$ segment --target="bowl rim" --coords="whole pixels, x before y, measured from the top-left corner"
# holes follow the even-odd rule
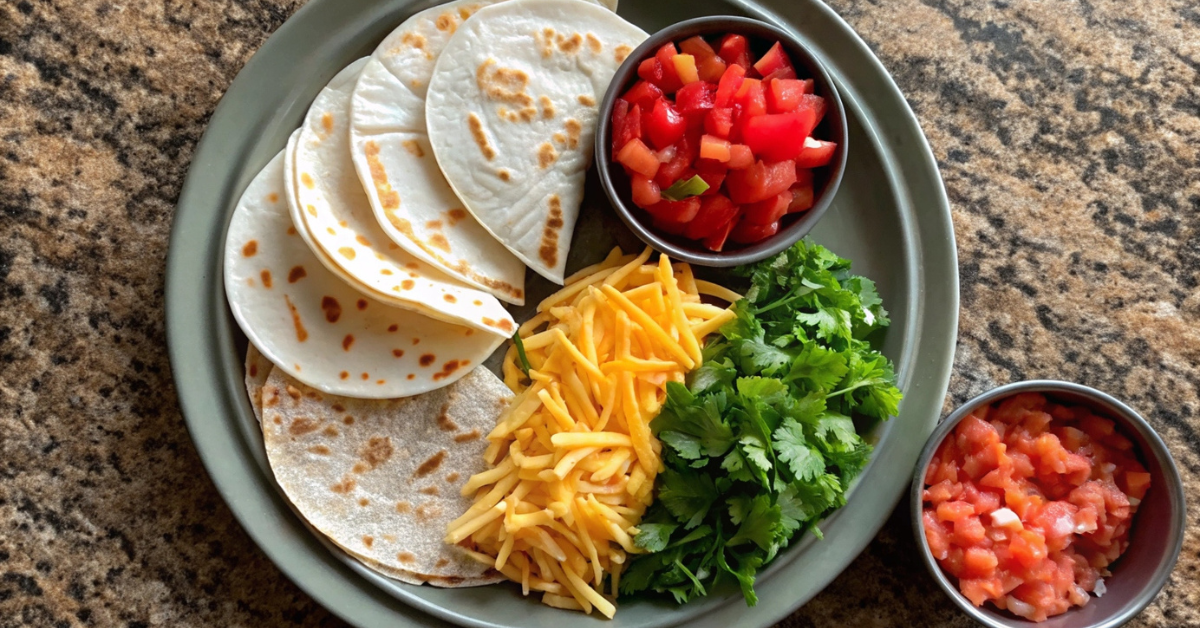
[[[796,37],[776,25],[760,20],[741,16],[720,15],[694,18],[670,25],[652,34],[628,55],[616,72],[600,104],[595,132],[594,161],[603,188],[616,214],[643,242],[672,257],[693,264],[712,267],[731,267],[754,263],[783,251],[808,234],[828,209],[837,193],[847,166],[849,147],[849,129],[845,107],[835,82],[822,61]],[[773,37],[802,53],[799,65],[812,74],[819,90],[832,102],[825,119],[836,125],[841,137],[827,183],[808,211],[786,228],[764,240],[749,246],[731,251],[713,252],[685,248],[665,238],[640,220],[621,198],[612,179],[609,140],[612,108],[635,66],[665,42],[688,36],[710,34],[715,32],[733,32],[759,38]]]
[[[976,396],[961,405],[937,426],[928,439],[915,468],[910,491],[910,507],[913,532],[920,550],[922,561],[942,590],[971,618],[989,628],[1011,628],[1011,623],[1002,622],[999,614],[994,610],[972,605],[962,594],[934,558],[923,530],[923,497],[925,472],[935,452],[947,435],[976,408],[1023,392],[1070,393],[1084,397],[1115,410],[1115,420],[1126,419],[1128,428],[1139,433],[1148,445],[1148,451],[1141,451],[1144,457],[1154,456],[1166,471],[1168,501],[1171,506],[1170,534],[1173,538],[1168,560],[1162,561],[1131,602],[1114,614],[1085,628],[1115,628],[1126,623],[1149,605],[1165,585],[1178,560],[1182,547],[1186,525],[1186,499],[1181,477],[1174,459],[1164,441],[1144,417],[1128,405],[1103,391],[1078,383],[1049,379],[1019,381],[999,386]],[[1032,627],[1035,622],[1024,622]]]

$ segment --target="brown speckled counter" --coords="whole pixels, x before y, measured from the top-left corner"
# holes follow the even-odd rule
[[[3,0],[0,4],[0,626],[231,626],[342,625],[283,577],[240,529],[208,480],[182,423],[169,372],[163,325],[163,271],[172,212],[195,144],[220,96],[253,51],[299,6],[295,2],[259,0]],[[960,257],[962,304],[958,351],[947,409],[996,384],[1034,377],[1064,378],[1105,389],[1143,412],[1172,446],[1193,503],[1183,556],[1166,589],[1134,623],[1139,626],[1200,626],[1200,511],[1200,253],[1200,7],[1192,0],[835,0],[833,5],[871,45],[913,105],[941,166],[953,210]],[[970,623],[941,595],[918,562],[903,506],[868,550],[822,594],[783,623],[787,626],[966,626]]]

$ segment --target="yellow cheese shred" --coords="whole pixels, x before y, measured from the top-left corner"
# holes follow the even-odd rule
[[[651,502],[654,479],[661,469],[661,447],[648,428],[665,399],[667,381],[682,382],[686,373],[700,363],[703,338],[732,317],[727,309],[701,303],[702,293],[728,300],[735,293],[696,279],[687,264],[672,264],[666,256],[651,264],[649,247],[638,255],[626,255],[617,247],[603,261],[571,275],[563,288],[539,304],[537,315],[518,330],[532,369],[526,378],[511,346],[501,367],[507,384],[518,394],[488,437],[487,470],[472,476],[462,491],[474,499],[472,507],[447,527],[446,542],[462,545],[470,555],[520,584],[525,595],[536,590],[548,606],[613,617],[620,575],[629,554],[641,551],[633,543],[641,517]]]

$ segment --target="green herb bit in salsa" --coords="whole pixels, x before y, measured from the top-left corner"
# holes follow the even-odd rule
[[[850,274],[850,262],[806,240],[769,259],[742,270],[753,286],[734,307],[737,314],[704,348],[704,364],[688,376],[687,385],[668,383],[668,399],[650,428],[662,442],[665,469],[658,479],[657,499],[640,524],[635,543],[649,552],[634,559],[619,581],[622,595],[647,590],[671,593],[679,604],[704,594],[723,578],[732,577],[740,586],[748,605],[755,605],[754,576],[799,532],[810,530],[820,538],[817,522],[845,503],[845,490],[866,464],[873,448],[860,437],[852,416],[870,424],[896,414],[900,399],[891,362],[871,345],[873,334],[890,322],[871,280]]]

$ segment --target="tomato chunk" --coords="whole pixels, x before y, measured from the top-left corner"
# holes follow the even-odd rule
[[[696,217],[701,205],[701,199],[697,197],[691,197],[677,201],[664,200],[646,209],[656,218],[671,223],[685,224]]]
[[[745,70],[751,68],[752,60],[749,49],[749,42],[744,36],[735,34],[728,34],[722,40],[719,49],[718,54],[726,63],[740,66]]]
[[[787,113],[758,115],[749,119],[742,131],[742,141],[749,146],[754,153],[764,159],[774,161],[789,159],[797,159],[801,154],[812,128],[812,116],[804,112],[791,112]]]
[[[816,140],[810,137],[805,139],[801,150],[796,158],[796,163],[798,167],[809,168],[816,168],[826,166],[831,162],[837,147],[837,143],[820,140]]]
[[[780,113],[791,112],[799,106],[802,96],[806,95],[806,87],[803,81],[792,79],[783,79],[775,78],[766,81],[768,88],[766,95],[768,113]]]
[[[728,139],[732,130],[733,120],[733,112],[732,108],[713,108],[706,113],[704,129],[707,134],[724,139]]]
[[[730,237],[736,242],[743,244],[753,244],[763,240],[777,233],[779,226],[778,221],[765,225],[756,224],[743,218],[731,232]]]
[[[665,93],[672,94],[682,86],[682,82],[675,64],[674,58],[678,53],[678,51],[673,43],[666,43],[656,53],[655,57],[659,64],[661,77],[656,83]]]
[[[766,225],[777,222],[788,212],[788,208],[794,198],[790,189],[784,191],[773,197],[745,206],[743,220],[762,225]]]
[[[702,239],[716,233],[732,220],[739,208],[727,197],[718,193],[710,196],[702,197],[700,207],[697,214],[684,231],[683,235],[690,239]]]
[[[635,138],[626,143],[618,153],[616,159],[620,163],[635,172],[649,178],[654,177],[660,167],[660,163],[654,153],[639,139]]]
[[[709,135],[704,135],[701,140],[700,157],[706,159],[712,159],[721,162],[728,162],[730,158],[730,143],[726,140]]]
[[[650,113],[649,119],[644,121],[647,125],[643,131],[655,147],[661,149],[678,142],[683,136],[686,130],[686,123],[683,117],[670,102],[663,98],[659,98],[655,103]]]
[[[711,251],[718,252],[722,251],[725,244],[737,221],[736,214],[724,225],[703,239],[702,244]]]
[[[672,59],[675,70],[681,82],[686,85],[699,81],[700,79],[695,59],[691,54],[677,54]]]
[[[745,78],[745,67],[734,64],[728,66],[720,78],[714,100],[714,107],[728,107],[733,104],[734,95],[738,92]]]
[[[635,104],[631,109],[629,103],[623,99],[618,99],[614,105],[613,113],[612,150],[614,154],[618,153],[629,141],[642,138],[641,117],[641,108]]]
[[[651,178],[635,172],[632,176],[632,199],[635,205],[644,209],[656,204],[661,200],[661,194],[659,186]]]
[[[796,179],[794,162],[787,160],[776,162],[765,162],[761,160],[743,170],[732,170],[725,181],[731,198],[735,203],[746,204],[757,202],[779,194],[790,187]]]
[[[678,112],[685,116],[698,115],[703,116],[714,107],[714,101],[715,89],[708,83],[701,81],[696,81],[685,85],[677,92],[675,105]]]
[[[752,151],[747,145],[738,143],[739,144],[732,144],[730,148],[730,159],[727,164],[730,169],[744,169],[749,167],[755,163],[755,159]]]
[[[767,52],[754,64],[754,68],[760,75],[765,77],[778,70],[786,68],[790,69],[793,67],[790,59],[785,51],[784,51],[780,42],[775,42]]]
[[[651,82],[646,80],[639,81],[620,98],[627,101],[632,105],[636,105],[640,106],[642,111],[647,111],[651,110],[655,102],[664,95],[661,89]],[[655,61],[653,58],[647,61]]]

